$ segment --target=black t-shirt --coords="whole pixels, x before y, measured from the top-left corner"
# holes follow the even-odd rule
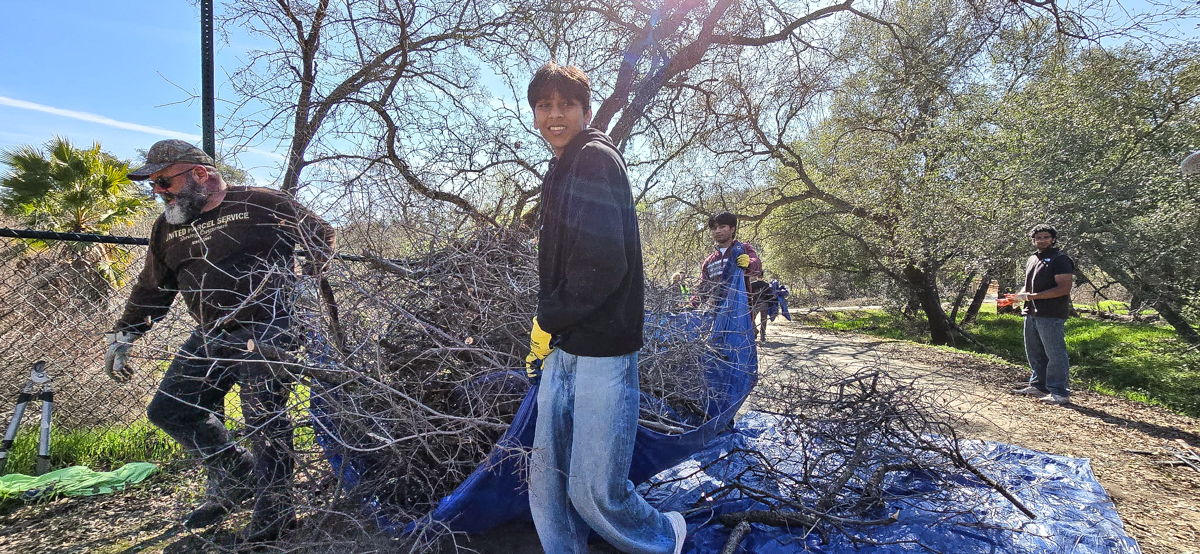
[[[182,292],[190,313],[199,324],[207,328],[229,328],[251,322],[269,322],[290,314],[291,303],[286,294],[294,280],[293,254],[297,245],[323,258],[332,252],[334,231],[331,226],[284,193],[264,188],[230,187],[220,205],[184,225],[169,224],[161,215],[154,225],[144,266],[115,329],[143,332],[149,328],[147,318],[156,320],[166,314],[176,294]]]
[[[1074,263],[1067,255],[1056,248],[1052,248],[1045,251],[1036,253],[1027,260],[1026,267],[1025,291],[1033,293],[1046,291],[1057,287],[1055,275],[1072,274],[1074,270]],[[1036,299],[1025,302],[1022,314],[1048,318],[1067,319],[1070,311],[1070,294],[1050,299]]]

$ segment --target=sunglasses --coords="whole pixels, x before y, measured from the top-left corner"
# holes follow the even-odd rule
[[[185,170],[170,176],[160,176],[154,179],[150,180],[153,189],[161,189],[165,190],[170,188],[172,186],[171,182],[174,178],[189,172],[198,166],[194,165]]]

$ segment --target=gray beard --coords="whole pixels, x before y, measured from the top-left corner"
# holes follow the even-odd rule
[[[174,203],[167,203],[164,215],[165,220],[170,224],[179,225],[189,223],[200,215],[210,196],[209,192],[205,189],[188,174],[185,178],[187,182],[178,195],[174,195]]]

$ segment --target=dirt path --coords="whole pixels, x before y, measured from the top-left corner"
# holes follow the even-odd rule
[[[1146,554],[1200,554],[1200,473],[1186,467],[1166,466],[1154,462],[1170,460],[1165,449],[1179,446],[1178,439],[1200,448],[1200,420],[1175,414],[1168,411],[1086,391],[1075,391],[1070,406],[1044,405],[1031,398],[1011,394],[1012,386],[1028,377],[1026,369],[980,357],[914,344],[848,333],[829,332],[779,320],[767,328],[769,341],[760,348],[760,365],[766,372],[786,355],[804,361],[849,367],[884,366],[895,374],[916,377],[936,392],[952,395],[951,405],[962,422],[958,427],[963,436],[1013,444],[1053,454],[1090,459],[1093,470],[1113,500],[1129,534],[1137,540]],[[1151,451],[1159,455],[1135,454],[1126,450]]]
[[[848,333],[831,333],[779,320],[768,327],[769,341],[760,347],[760,363],[766,376],[787,356],[794,361],[829,364],[841,367],[882,366],[898,375],[915,377],[946,398],[962,436],[1010,443],[1050,453],[1090,459],[1094,471],[1113,500],[1129,534],[1137,539],[1146,554],[1200,554],[1200,471],[1154,463],[1169,459],[1162,454],[1178,440],[1200,447],[1200,421],[1158,409],[1084,391],[1074,394],[1072,407],[1049,406],[1010,393],[1013,385],[1026,377],[1025,369],[975,356]],[[127,494],[88,499],[62,499],[50,503],[0,509],[0,552],[79,553],[189,552],[216,551],[212,544],[226,542],[230,530],[245,522],[241,516],[222,528],[199,535],[184,531],[178,523],[200,486],[196,471],[153,479],[149,485]],[[485,554],[534,554],[540,551],[530,524],[516,523],[461,544]],[[386,543],[372,545],[360,542],[330,546],[329,552],[389,550]],[[605,545],[593,545],[593,554],[616,552]],[[1126,450],[1152,451],[1160,455],[1140,455]]]

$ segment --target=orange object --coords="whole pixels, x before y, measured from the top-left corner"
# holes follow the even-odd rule
[[[1006,294],[1001,298],[997,298],[997,306],[1004,307],[1009,306],[1017,302],[1015,294]]]

